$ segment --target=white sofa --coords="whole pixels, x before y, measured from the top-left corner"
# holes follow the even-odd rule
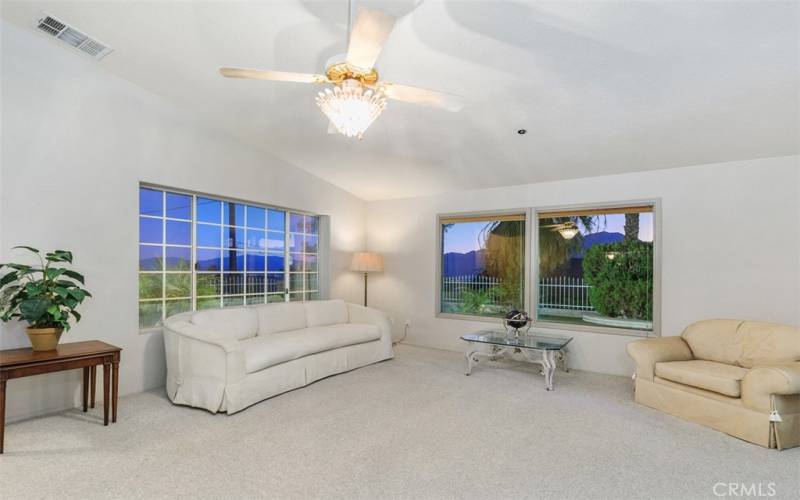
[[[222,411],[232,414],[260,401],[326,377],[388,359],[393,357],[390,324],[385,314],[376,310],[338,300],[280,303],[266,305],[208,310],[180,314],[167,319],[164,324],[164,337],[167,365],[166,391],[172,402],[206,409],[214,413]]]

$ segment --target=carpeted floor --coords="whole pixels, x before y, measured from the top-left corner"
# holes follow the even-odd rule
[[[759,484],[766,495],[770,483],[780,499],[800,496],[800,448],[777,453],[632,403],[630,379],[579,372],[557,372],[555,393],[543,391],[543,380],[533,365],[481,362],[470,377],[463,376],[463,356],[453,353],[399,345],[395,359],[324,380],[261,403],[230,417],[172,405],[160,390],[121,398],[119,423],[103,428],[100,407],[87,414],[75,410],[7,425],[5,455],[0,458],[0,496],[4,499],[43,498],[466,498],[715,498],[715,483]]]

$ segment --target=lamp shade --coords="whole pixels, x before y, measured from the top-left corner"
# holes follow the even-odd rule
[[[372,272],[383,272],[383,257],[379,254],[372,252],[356,252],[353,256],[351,264],[351,271],[356,271],[365,273]]]

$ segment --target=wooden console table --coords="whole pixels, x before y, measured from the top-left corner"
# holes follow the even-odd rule
[[[119,379],[119,367],[121,348],[99,341],[80,342],[60,344],[56,350],[35,352],[30,348],[25,348],[0,351],[0,453],[3,453],[3,448],[5,421],[6,380],[79,368],[83,368],[83,411],[87,412],[91,398],[91,408],[95,407],[96,366],[103,365],[104,425],[108,425],[109,417],[109,401],[112,407],[112,422],[116,422]],[[111,397],[108,396],[111,385]]]

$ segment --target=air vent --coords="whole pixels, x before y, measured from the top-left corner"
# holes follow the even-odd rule
[[[36,28],[52,37],[56,38],[85,53],[99,60],[114,50],[105,44],[97,40],[90,37],[81,31],[46,13],[43,13],[35,22]]]

